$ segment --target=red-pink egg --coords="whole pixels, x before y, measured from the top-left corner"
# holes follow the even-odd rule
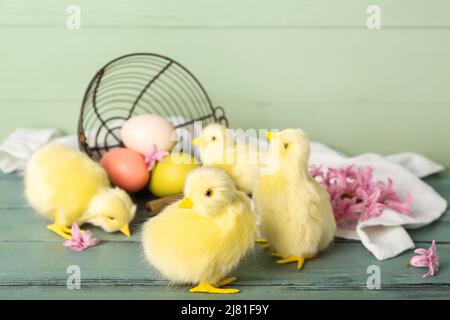
[[[136,192],[143,188],[147,183],[149,179],[149,172],[144,161],[144,157],[138,152],[125,148],[114,148],[104,154],[100,162],[101,166],[105,169],[111,182],[115,185],[129,192]]]

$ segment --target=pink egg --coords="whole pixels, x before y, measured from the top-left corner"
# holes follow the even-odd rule
[[[156,145],[159,150],[170,151],[176,142],[172,140],[172,134],[176,128],[166,119],[160,116],[147,114],[148,115],[141,115],[131,118],[124,123],[121,130],[121,137],[123,142],[126,147],[142,154],[145,154],[153,149],[153,145]]]
[[[111,182],[115,185],[129,192],[136,192],[143,188],[147,183],[149,179],[149,173],[146,165],[144,161],[144,157],[139,153],[129,149],[123,148],[114,148],[104,154],[100,162],[101,166],[105,169]]]

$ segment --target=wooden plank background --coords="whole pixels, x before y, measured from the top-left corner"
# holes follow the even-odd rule
[[[420,152],[450,166],[450,148],[446,148],[450,135],[450,128],[447,124],[450,114],[450,2],[446,0],[380,0],[382,30],[370,31],[366,26],[366,8],[374,1],[360,0],[298,0],[260,1],[254,0],[213,2],[208,0],[168,1],[159,0],[95,1],[41,0],[0,0],[0,102],[1,114],[0,140],[18,126],[55,127],[74,133],[83,92],[94,72],[112,58],[132,52],[153,52],[168,55],[188,67],[203,83],[215,104],[225,106],[233,127],[255,128],[301,126],[314,138],[350,154],[372,151],[385,154],[406,151]],[[81,7],[81,30],[66,29],[67,8],[72,3]]]
[[[203,299],[379,299],[404,299],[408,298],[431,299],[450,299],[450,209],[437,221],[428,226],[409,232],[417,247],[429,247],[432,239],[437,240],[441,266],[440,272],[433,278],[421,278],[426,269],[406,268],[406,264],[414,252],[409,250],[395,258],[385,261],[378,261],[360,242],[337,239],[330,249],[317,258],[307,261],[301,272],[293,265],[280,266],[275,263],[276,259],[259,249],[250,253],[233,274],[239,278],[234,286],[242,290],[241,294],[231,296],[199,294],[189,294],[187,287],[172,285],[145,262],[140,242],[140,225],[149,218],[146,212],[139,212],[131,228],[133,233],[131,239],[119,234],[107,234],[96,228],[92,228],[96,237],[101,238],[101,244],[81,253],[72,251],[62,245],[63,240],[45,228],[46,223],[27,205],[23,196],[23,183],[20,175],[0,175],[0,299],[28,298],[35,299]],[[425,180],[449,201],[450,199],[450,170],[430,177]],[[372,265],[379,266],[381,273],[381,290],[369,290],[366,285],[367,268]],[[67,268],[72,265],[80,266],[81,273],[81,290],[68,290],[66,284],[68,276]]]

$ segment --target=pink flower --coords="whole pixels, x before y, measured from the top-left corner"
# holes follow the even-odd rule
[[[356,176],[356,179],[358,183],[359,187],[366,189],[372,189],[374,184],[372,180],[372,168],[369,166],[361,168],[358,168]]]
[[[380,201],[393,200],[394,200],[398,201],[399,199],[398,195],[393,191],[393,183],[392,179],[388,178],[388,182],[387,186],[383,183],[382,182],[378,182],[378,185],[382,191],[380,195]]]
[[[71,228],[72,238],[72,239],[67,240],[63,243],[65,247],[69,247],[72,249],[76,251],[82,251],[92,246],[98,245],[99,241],[99,240],[95,238],[91,238],[93,233],[89,230],[88,230],[82,233],[80,230],[79,226],[75,223],[73,223]]]
[[[365,190],[361,188],[360,190],[359,188],[359,194],[364,204],[365,208],[361,218],[363,220],[365,220],[371,217],[377,217],[381,215],[386,207],[386,205],[382,203],[379,202],[381,191],[379,188],[374,189],[372,193],[369,193]]]
[[[356,168],[352,165],[344,168],[330,168],[326,171],[322,170],[322,167],[313,165],[310,169],[310,173],[324,188],[329,194],[335,217],[339,223],[351,225],[357,221],[380,216],[386,207],[393,209],[403,214],[410,214],[411,197],[408,193],[404,202],[401,201],[399,196],[393,189],[393,182],[389,178],[387,185],[380,181],[373,181],[373,169],[369,166],[365,167]]]
[[[333,205],[333,209],[335,216],[337,220],[348,220],[346,221],[358,220],[361,214],[364,209],[364,205],[362,202],[358,203],[358,199],[355,197],[351,198],[338,196],[332,200]]]
[[[310,170],[310,175],[315,178],[316,177],[323,177],[322,174],[322,167],[320,164],[319,166],[315,165],[311,165]]]
[[[414,252],[420,255],[414,256],[410,259],[409,265],[416,267],[428,267],[428,272],[423,275],[423,277],[433,276],[438,272],[439,268],[439,258],[437,252],[435,239],[434,241],[433,239],[431,247],[427,250],[428,249],[418,248]]]
[[[385,202],[388,207],[393,209],[401,213],[406,214],[410,214],[411,212],[410,203],[411,205],[411,195],[408,193],[406,196],[404,203],[398,200],[386,200]]]
[[[329,179],[333,179],[333,182],[338,189],[345,191],[347,186],[347,173],[346,169],[343,169],[329,168]]]
[[[168,152],[163,150],[159,150],[155,144],[154,143],[153,148],[153,149],[148,152],[145,154],[144,159],[145,164],[147,164],[147,168],[149,171],[152,170],[155,165],[157,161],[160,161],[166,156],[170,154]]]

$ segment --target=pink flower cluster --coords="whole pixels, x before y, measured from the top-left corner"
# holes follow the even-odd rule
[[[357,168],[350,166],[343,168],[330,168],[326,171],[322,170],[321,166],[316,166],[312,165],[310,169],[310,173],[325,189],[330,195],[332,205],[335,217],[338,222],[350,223],[374,217],[380,216],[385,208],[390,208],[404,214],[409,214],[411,210],[410,207],[411,196],[408,194],[403,202],[395,191],[393,191],[393,182],[389,178],[387,184],[380,181],[373,181],[371,166]]]

